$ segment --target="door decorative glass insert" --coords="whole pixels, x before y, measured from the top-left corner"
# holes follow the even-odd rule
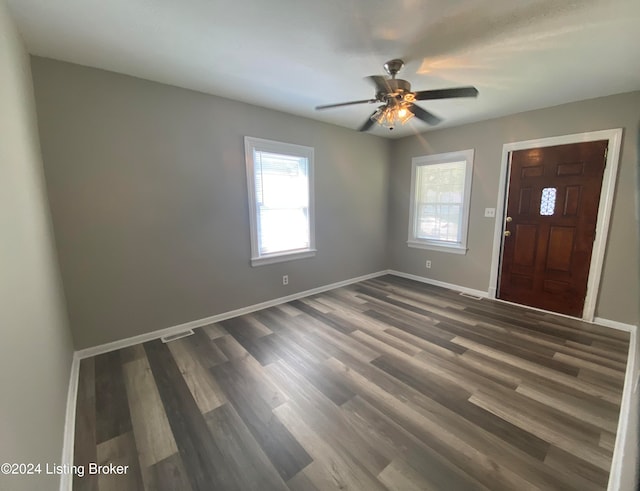
[[[557,188],[543,188],[542,193],[540,207],[540,215],[545,216],[553,216],[554,214],[556,200]]]

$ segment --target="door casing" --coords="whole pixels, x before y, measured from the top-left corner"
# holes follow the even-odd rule
[[[582,319],[593,323],[602,270],[614,195],[619,158],[623,132],[622,128],[613,129],[574,134],[509,143],[503,145],[501,168],[497,201],[489,291],[489,298],[497,299],[497,293],[500,261],[502,253],[504,224],[509,182],[510,158],[511,152],[518,150],[539,148],[543,147],[601,140],[608,140],[608,149],[602,184],[597,217],[596,230],[589,270],[586,294]]]

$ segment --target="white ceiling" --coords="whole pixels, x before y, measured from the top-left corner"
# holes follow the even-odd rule
[[[408,63],[399,76],[412,82],[413,91],[474,84],[480,91],[479,98],[419,103],[445,120],[440,128],[568,102],[640,89],[640,0],[215,0],[8,0],[9,7],[32,54],[88,65],[213,94],[357,129],[375,108],[368,104],[316,112],[316,105],[374,97],[374,89],[363,77],[384,72],[382,66],[388,59],[400,57]],[[378,126],[372,131],[382,136],[397,137],[428,130],[430,126],[415,120],[391,132]]]

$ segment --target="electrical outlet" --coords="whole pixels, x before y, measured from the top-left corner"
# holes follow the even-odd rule
[[[494,218],[496,213],[496,209],[494,208],[485,208],[484,217]]]
[[[431,260],[426,260],[426,261],[425,265],[427,269],[430,269],[431,267]]]
[[[288,285],[289,281],[288,275],[283,275],[282,280],[282,284],[284,285]]]

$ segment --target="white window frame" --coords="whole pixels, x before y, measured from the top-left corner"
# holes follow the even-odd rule
[[[314,149],[310,147],[245,136],[245,156],[248,192],[251,244],[251,265],[256,266],[312,257],[316,254],[315,244],[314,181]],[[261,254],[258,241],[258,221],[255,182],[254,151],[260,151],[306,158],[308,165],[309,201],[308,208],[309,230],[309,247],[307,248],[265,254]]]
[[[474,148],[460,151],[416,157],[412,159],[411,183],[409,217],[408,238],[407,243],[409,247],[426,249],[465,255],[467,251],[467,243],[469,216],[473,170]],[[465,173],[461,231],[461,241],[455,243],[444,241],[418,238],[415,232],[417,215],[417,171],[420,167],[461,161],[466,161]]]

